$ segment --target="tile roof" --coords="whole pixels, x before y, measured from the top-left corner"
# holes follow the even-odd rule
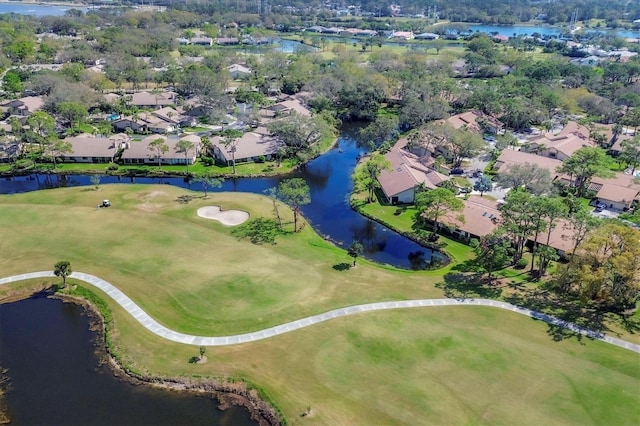
[[[66,154],[63,156],[69,158],[76,157],[108,157],[113,158],[117,151],[119,144],[116,138],[79,137],[69,137],[64,140],[72,144],[72,152]]]
[[[236,161],[244,159],[253,158],[263,155],[265,156],[275,154],[279,147],[283,146],[282,143],[266,135],[254,132],[245,132],[236,145],[235,156]],[[218,148],[220,154],[224,157],[225,161],[232,161],[232,154],[227,146],[224,145],[223,138],[216,136],[211,139],[211,143]]]
[[[455,227],[472,235],[480,237],[491,233],[497,228],[501,219],[501,214],[498,208],[499,204],[496,201],[473,195],[464,201],[464,210],[461,212],[449,212],[444,216],[448,222],[454,224]],[[457,217],[461,215],[465,218],[464,222],[459,221]]]
[[[503,171],[511,165],[517,164],[522,165],[527,164],[534,164],[549,171],[552,177],[556,177],[560,174],[555,170],[562,165],[562,161],[538,155],[510,149],[504,149],[496,161],[494,168],[497,172]]]
[[[436,188],[442,182],[449,179],[448,176],[443,175],[429,168],[415,155],[403,150],[393,147],[385,156],[391,164],[391,169],[382,171],[378,179],[385,194],[389,198],[414,187],[423,183],[425,187],[432,189]]]

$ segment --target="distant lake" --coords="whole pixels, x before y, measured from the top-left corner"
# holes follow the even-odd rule
[[[469,25],[469,29],[473,32],[496,33],[506,36],[512,37],[514,34],[519,35],[530,35],[534,33],[538,33],[544,36],[558,36],[562,34],[562,30],[556,27],[540,26],[510,26],[488,25]]]
[[[512,26],[490,25],[469,25],[468,28],[473,32],[483,32],[488,34],[495,33],[506,36],[511,37],[515,34],[518,35],[532,35],[533,33],[537,33],[543,36],[559,36],[567,30],[558,27],[544,26],[530,26],[518,25]],[[590,28],[585,30],[588,32],[600,32],[603,34],[614,34],[620,37],[627,38],[640,38],[640,31],[603,29]]]
[[[0,14],[8,13],[12,13],[26,15],[30,15],[38,17],[47,16],[63,16],[65,12],[71,9],[77,9],[86,12],[88,9],[79,5],[77,7],[56,5],[52,5],[31,3],[10,2],[8,3],[0,3]]]

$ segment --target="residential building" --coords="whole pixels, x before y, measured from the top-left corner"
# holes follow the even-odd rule
[[[499,173],[504,171],[511,166],[515,165],[534,164],[549,171],[552,179],[557,179],[560,175],[556,169],[562,165],[562,161],[555,159],[512,149],[504,149],[494,164],[493,169],[494,170]]]
[[[146,91],[131,93],[129,103],[132,105],[143,108],[159,108],[175,104],[177,99],[177,94],[173,92],[165,92],[151,93]]]
[[[444,121],[456,129],[465,128],[475,133],[480,134],[487,132],[497,134],[504,133],[504,124],[495,118],[483,113],[479,111],[470,111],[452,116]]]
[[[429,189],[435,189],[443,182],[449,179],[449,177],[437,172],[429,167],[434,161],[431,157],[420,157],[402,149],[394,147],[384,156],[391,164],[390,170],[383,170],[380,174],[378,178],[379,183],[387,201],[393,204],[403,203],[414,203],[416,193],[420,188]]]
[[[229,66],[228,65],[227,69],[231,78],[234,80],[237,80],[247,78],[253,73],[251,69],[240,64],[233,64]]]
[[[254,131],[244,133],[235,145],[235,152],[232,152],[232,148],[224,144],[224,139],[218,136],[211,138],[212,155],[219,161],[226,164],[231,165],[235,158],[235,163],[258,161],[263,158],[268,161],[275,156],[280,148],[284,146],[281,142],[267,134],[266,129],[259,128]]]
[[[193,164],[195,161],[199,152],[199,148],[193,150],[186,159],[184,153],[179,151],[176,146],[180,138],[157,135],[151,135],[138,142],[133,141],[129,143],[121,155],[121,159],[124,164],[156,164],[160,161],[161,164]],[[150,143],[157,139],[162,139],[169,148],[166,152],[161,154],[160,159],[157,158],[157,153],[154,149],[150,149]]]
[[[82,136],[65,138],[65,140],[71,144],[71,151],[63,154],[62,161],[66,162],[87,163],[109,163],[113,161],[118,151],[126,148],[127,140],[115,134],[114,137],[109,138]]]
[[[596,176],[592,178],[588,189],[596,193],[595,195],[599,202],[606,204],[609,209],[620,211],[624,211],[630,208],[633,202],[640,199],[640,184],[636,183],[636,177],[629,174],[617,173],[613,177],[607,178],[602,178]]]
[[[447,212],[444,216],[442,220],[452,225],[449,227],[454,229],[453,234],[456,238],[467,241],[473,238],[477,239],[489,234],[497,229],[501,220],[501,215],[498,202],[489,198],[485,198],[480,196],[473,195],[464,201],[464,208],[462,212]]]
[[[238,38],[234,37],[219,37],[221,38],[217,38],[216,43],[219,45],[238,45],[240,42]]]
[[[44,105],[44,98],[39,96],[30,96],[17,99],[11,100],[3,102],[0,106],[4,107],[10,115],[15,115],[23,117],[27,117],[33,113],[41,109]]]

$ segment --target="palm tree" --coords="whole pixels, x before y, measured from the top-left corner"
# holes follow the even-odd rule
[[[162,155],[169,151],[169,147],[166,143],[164,138],[158,138],[150,142],[148,149],[152,151],[156,151],[156,156],[158,160],[158,167],[161,167]]]
[[[195,145],[190,141],[186,139],[182,139],[177,143],[175,148],[177,152],[183,152],[185,156],[185,162],[187,170],[187,175],[189,175],[189,162],[188,158],[189,152],[195,148]]]

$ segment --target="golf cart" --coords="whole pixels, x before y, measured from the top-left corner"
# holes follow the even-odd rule
[[[101,204],[98,206],[102,208],[103,207],[110,207],[111,205],[110,201],[105,199],[106,200],[103,200]]]

